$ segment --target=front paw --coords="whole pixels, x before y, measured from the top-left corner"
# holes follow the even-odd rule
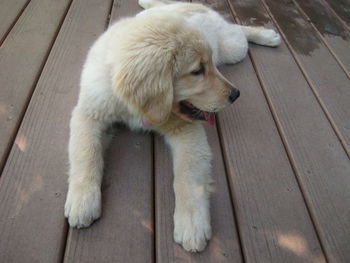
[[[207,242],[211,237],[211,232],[210,219],[209,214],[199,213],[197,211],[193,213],[189,212],[180,213],[175,211],[174,218],[174,238],[175,242],[182,245],[185,250],[192,252],[199,252],[203,250],[206,246]]]
[[[92,222],[100,217],[101,213],[101,192],[99,186],[83,186],[70,186],[68,191],[67,198],[65,205],[65,217],[67,217],[70,226],[79,228],[88,227]]]

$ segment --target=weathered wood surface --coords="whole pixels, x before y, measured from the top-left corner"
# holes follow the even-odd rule
[[[235,106],[222,112],[219,119],[223,150],[225,154],[226,165],[230,176],[230,181],[242,242],[243,251],[248,262],[312,262],[316,260],[320,262],[326,262],[311,219],[304,203],[303,197],[290,164],[282,142],[257,79],[254,75],[254,68],[248,59],[231,71],[223,70],[229,80],[234,81],[241,89],[242,98]],[[296,247],[291,243],[300,243],[300,247]]]
[[[350,31],[350,2],[347,0],[325,0],[334,11],[340,18],[348,28]]]
[[[12,27],[16,22],[18,18],[26,7],[29,1],[27,0],[1,0],[0,3],[1,8],[0,9],[0,45],[5,38],[7,33],[11,30]]]
[[[292,49],[293,54],[297,61],[316,96],[333,125],[338,135],[341,139],[350,157],[350,128],[348,120],[350,120],[350,109],[349,105],[350,97],[350,80],[338,63],[318,36],[317,33],[301,15],[298,11],[293,3],[288,0],[265,0],[267,7],[271,13]],[[347,50],[350,51],[350,41],[347,45]],[[284,13],[279,11],[284,9]],[[347,52],[349,57],[350,52]]]
[[[332,52],[349,76],[350,73],[350,54],[349,50],[350,44],[350,33],[347,29],[341,22],[335,14],[328,7],[328,6],[324,0],[294,0],[296,4],[302,11],[307,17],[308,22],[310,22],[316,27],[318,31],[322,36],[331,52]]]
[[[80,70],[88,49],[95,38],[104,30],[110,7],[110,1],[76,0],[72,4],[55,42],[39,80],[3,172],[0,182],[0,231],[1,235],[0,244],[0,257],[2,262],[61,262],[66,236],[66,221],[63,215],[63,209],[67,187],[67,154],[68,126],[71,110],[77,98]]]
[[[316,227],[327,256],[330,262],[346,262],[350,260],[349,243],[345,241],[345,237],[350,235],[349,229],[350,197],[350,161],[344,149],[302,73],[295,62],[284,42],[278,49],[270,49],[255,45],[251,47],[251,53],[257,74],[263,87],[288,152],[306,202]],[[271,26],[269,17],[265,12],[261,2],[253,0],[229,0],[240,20],[246,24],[251,23],[250,17],[256,17],[267,26]]]
[[[69,0],[58,1],[54,0],[33,0],[28,5],[1,46],[0,51],[0,63],[3,65],[0,71],[0,123],[4,123],[0,127],[0,170],[1,170],[19,126],[36,84],[61,24],[65,16],[66,11],[70,4]]]

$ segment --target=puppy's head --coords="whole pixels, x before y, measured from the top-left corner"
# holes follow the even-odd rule
[[[130,23],[119,42],[118,60],[114,69],[113,84],[115,94],[123,99],[127,104],[130,110],[142,115],[152,124],[156,125],[164,123],[172,112],[188,121],[205,120],[212,124],[214,123],[214,113],[233,102],[239,95],[239,91],[232,86],[218,71],[212,61],[211,49],[203,37],[197,32],[186,25],[182,20],[167,16],[155,16],[153,17],[139,17]]]

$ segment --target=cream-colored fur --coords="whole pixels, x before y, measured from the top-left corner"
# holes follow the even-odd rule
[[[95,42],[89,53],[82,72],[80,93],[78,103],[73,111],[70,126],[69,155],[70,166],[69,177],[69,186],[65,208],[65,214],[71,227],[87,227],[101,215],[101,187],[103,168],[103,157],[104,144],[102,140],[106,130],[113,122],[124,122],[133,130],[152,130],[163,134],[172,150],[174,162],[174,188],[176,200],[174,218],[174,239],[188,251],[202,251],[211,236],[209,205],[209,196],[212,182],[211,173],[211,153],[202,124],[196,120],[199,114],[203,117],[220,110],[230,104],[229,97],[236,89],[220,74],[215,65],[222,63],[234,63],[244,58],[247,51],[247,39],[262,44],[274,46],[279,44],[279,35],[273,30],[258,28],[243,27],[226,22],[219,14],[200,4],[175,3],[150,0],[139,0],[140,5],[148,9],[134,17],[121,20],[112,26]],[[197,109],[196,114],[185,113],[181,105],[185,101]]]

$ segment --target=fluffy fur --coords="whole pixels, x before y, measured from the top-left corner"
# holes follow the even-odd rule
[[[101,215],[101,185],[103,169],[103,152],[104,146],[102,139],[107,128],[114,122],[124,122],[132,129],[153,130],[164,135],[172,150],[174,166],[174,187],[176,200],[174,216],[174,239],[188,251],[202,251],[211,236],[209,205],[209,196],[212,182],[211,173],[211,153],[203,127],[198,118],[213,123],[213,114],[227,106],[237,97],[237,90],[218,72],[216,65],[223,63],[235,63],[245,58],[248,47],[248,40],[262,45],[277,46],[280,42],[280,36],[273,30],[235,25],[227,22],[216,12],[200,4],[176,3],[169,1],[140,0],[138,4],[147,9],[134,17],[121,20],[109,28],[94,44],[89,53],[82,72],[80,96],[77,104],[73,111],[70,126],[69,155],[70,166],[69,177],[69,186],[65,208],[65,214],[71,227],[87,227]]]

